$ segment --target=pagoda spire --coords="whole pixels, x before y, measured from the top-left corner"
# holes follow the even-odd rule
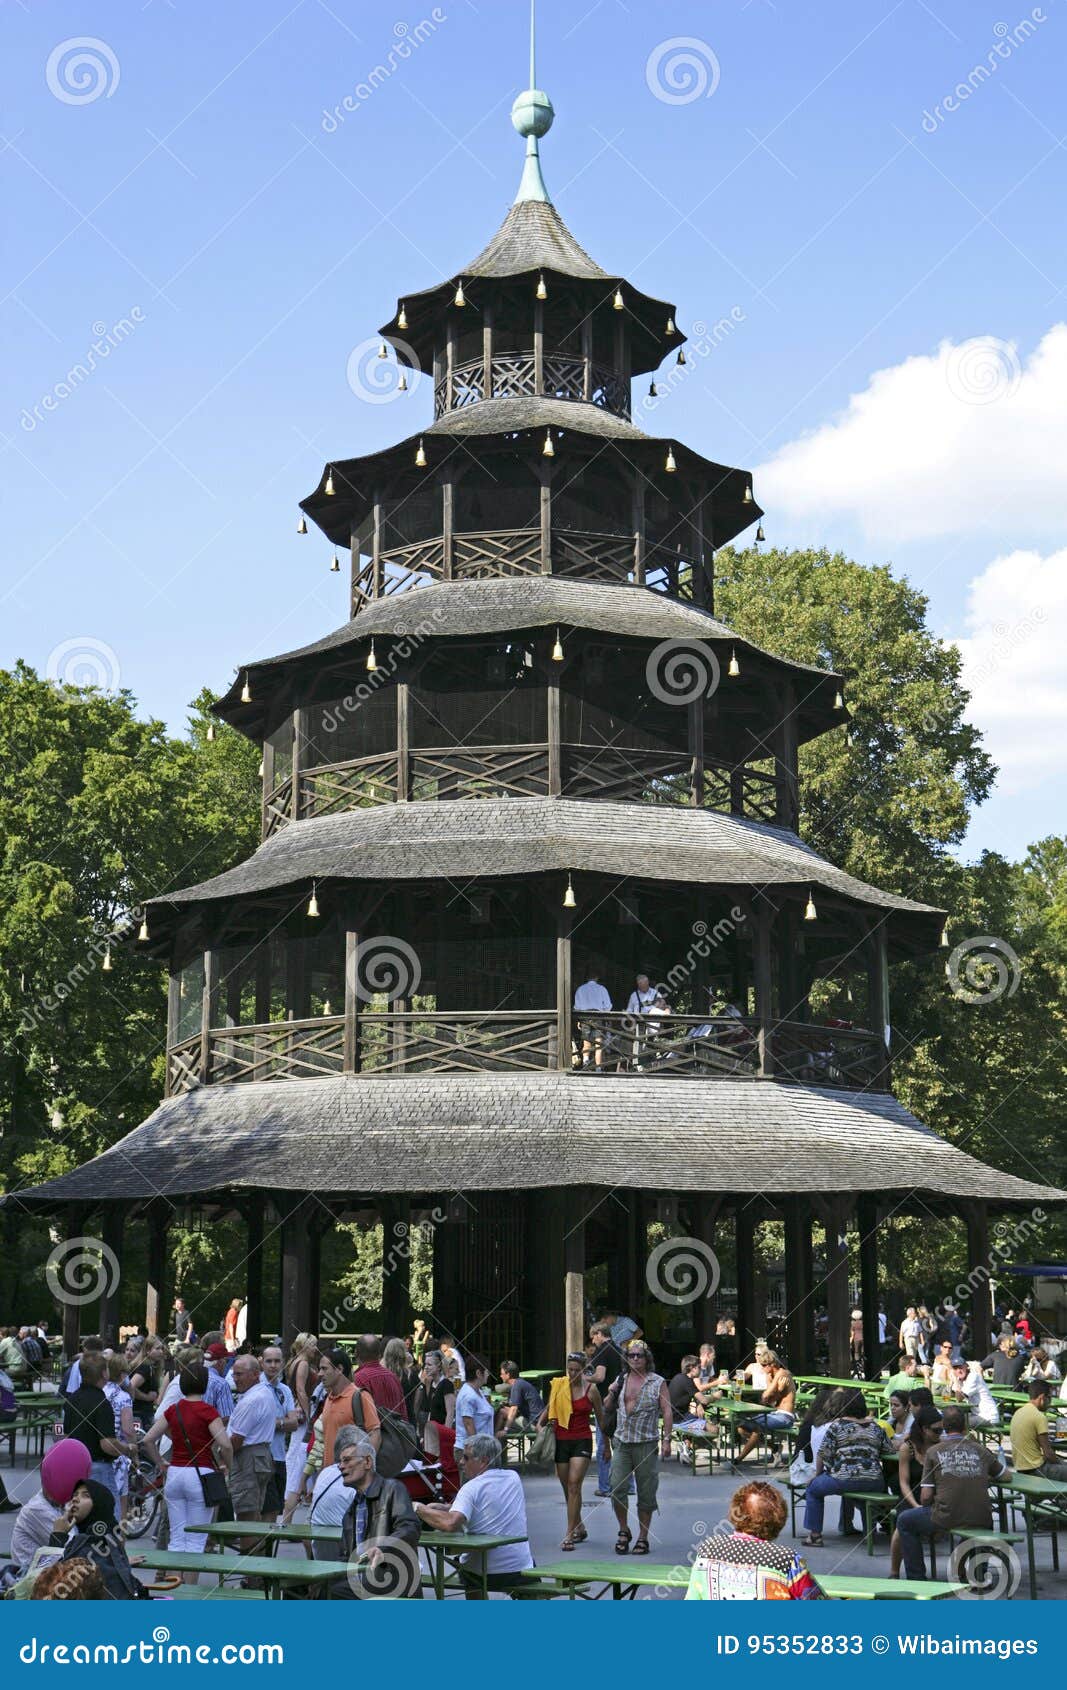
[[[513,127],[527,139],[526,156],[515,204],[527,201],[551,202],[542,174],[539,154],[538,141],[551,127],[555,114],[550,98],[536,86],[536,0],[531,0],[530,13],[530,58],[529,87],[515,99],[511,115]]]

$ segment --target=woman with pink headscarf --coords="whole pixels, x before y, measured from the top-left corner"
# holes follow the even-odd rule
[[[77,1439],[61,1439],[44,1456],[40,1471],[40,1490],[20,1510],[13,1527],[10,1554],[15,1567],[24,1570],[30,1565],[36,1550],[49,1544],[60,1523],[68,1524],[61,1512],[71,1499],[76,1485],[88,1478],[91,1465],[90,1452]]]

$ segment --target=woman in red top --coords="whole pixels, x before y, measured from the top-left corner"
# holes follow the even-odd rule
[[[569,1353],[566,1359],[566,1374],[551,1381],[548,1405],[538,1421],[539,1427],[551,1422],[555,1435],[555,1469],[564,1494],[567,1518],[567,1531],[560,1548],[569,1551],[587,1538],[588,1533],[581,1519],[583,1481],[592,1456],[592,1416],[603,1429],[602,1401],[597,1386],[586,1379],[587,1357],[583,1351]]]
[[[166,1473],[165,1491],[170,1527],[170,1548],[176,1552],[204,1553],[205,1535],[199,1528],[212,1520],[215,1510],[204,1502],[200,1475],[219,1465],[228,1475],[232,1459],[232,1446],[224,1424],[215,1407],[203,1400],[208,1382],[206,1367],[200,1362],[183,1364],[178,1371],[181,1394],[156,1420],[145,1437],[144,1446],[160,1470]],[[164,1435],[171,1439],[169,1466],[160,1455],[158,1445]],[[182,1575],[187,1582],[196,1582],[196,1573]]]

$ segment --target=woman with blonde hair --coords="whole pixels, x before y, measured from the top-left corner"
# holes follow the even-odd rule
[[[286,1491],[281,1518],[282,1524],[290,1524],[305,1488],[305,1472],[308,1450],[308,1424],[311,1412],[310,1399],[317,1382],[317,1367],[319,1355],[317,1335],[304,1332],[294,1337],[284,1371],[285,1381],[291,1390],[300,1421],[290,1435],[286,1456]]]
[[[391,1338],[386,1342],[382,1354],[382,1366],[397,1378],[403,1391],[408,1419],[415,1425],[415,1400],[419,1387],[419,1371],[405,1342],[399,1338]]]

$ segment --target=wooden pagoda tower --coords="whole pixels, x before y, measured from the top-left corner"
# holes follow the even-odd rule
[[[434,1226],[433,1324],[487,1354],[550,1363],[581,1339],[588,1274],[606,1305],[647,1311],[655,1297],[645,1276],[650,1218],[711,1248],[731,1230],[740,1350],[762,1329],[753,1276],[753,1228],[767,1216],[785,1220],[789,1360],[811,1368],[815,1302],[829,1304],[837,1373],[847,1365],[848,1263],[839,1241],[858,1217],[867,1355],[877,1355],[876,1226],[884,1213],[966,1214],[972,1263],[986,1260],[988,1213],[1061,1195],[983,1166],[910,1117],[891,1093],[889,964],[938,950],[944,913],[856,881],[798,838],[798,745],[844,725],[843,678],[762,651],[715,619],[714,552],[759,521],[750,474],[634,426],[631,383],[686,355],[674,307],[600,267],[575,240],[547,194],[538,151],[554,111],[532,80],[511,114],[527,148],[519,192],[496,235],[463,270],[403,300],[380,334],[405,371],[433,370],[433,420],[375,454],[330,460],[301,512],[351,557],[351,619],[313,645],[244,666],[215,713],[263,748],[262,844],[250,860],[208,882],[151,901],[139,949],[171,970],[166,1099],[149,1119],[98,1159],[20,1198],[117,1243],[131,1215],[150,1228],[149,1326],[158,1321],[169,1220],[178,1213],[246,1216],[250,1332],[260,1325],[264,1230],[282,1230],[284,1335],[320,1327],[319,1240],[336,1219],[381,1216],[389,1238],[423,1216]],[[853,982],[859,1026],[817,1024],[809,1008],[813,984],[830,974]],[[399,1331],[411,1317],[403,1261],[383,1271],[383,1326]],[[638,972],[663,983],[669,1015],[634,1019],[625,1009]],[[616,1007],[592,1014],[574,1009],[575,989],[595,972]],[[701,1296],[682,1313],[689,1343],[705,1336],[713,1304]],[[812,1288],[813,1227],[827,1236],[826,1284]]]

